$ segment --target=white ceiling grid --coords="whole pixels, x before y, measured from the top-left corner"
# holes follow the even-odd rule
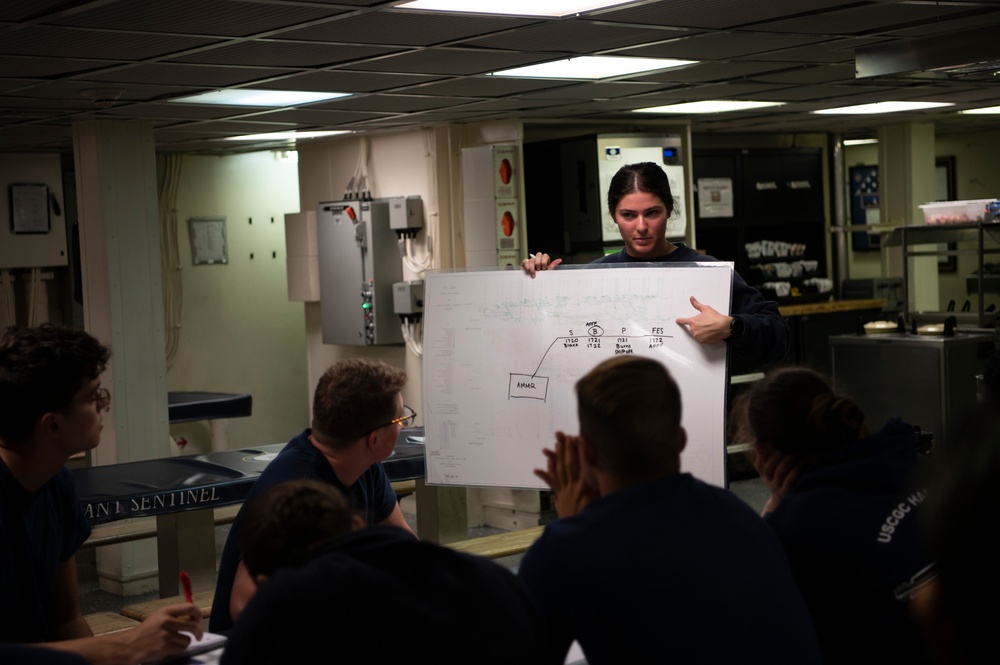
[[[817,116],[810,112],[825,107],[894,99],[954,102],[950,110],[897,114],[891,121],[934,121],[939,133],[1000,128],[1000,118],[959,116],[958,109],[1000,104],[1000,86],[991,76],[901,75],[855,79],[855,50],[875,45],[919,45],[919,41],[977,28],[990,40],[1000,22],[1000,0],[766,0],[647,0],[559,19],[417,12],[395,8],[402,0],[27,0],[0,4],[0,152],[69,150],[74,122],[104,118],[135,118],[153,122],[158,150],[215,153],[277,144],[240,145],[220,140],[232,134],[288,130],[370,130],[515,117],[527,121],[645,121],[631,109],[715,98],[784,101],[787,105],[773,109],[690,117],[693,131],[840,131],[846,134],[868,132],[886,118]],[[693,59],[697,64],[600,82],[493,78],[489,72],[579,55],[606,55]],[[170,99],[226,87],[343,92],[351,96],[295,108],[248,109],[170,103]],[[93,89],[113,89],[121,94],[110,109],[97,106],[88,96]]]

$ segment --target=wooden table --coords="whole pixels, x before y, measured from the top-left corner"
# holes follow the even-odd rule
[[[857,333],[862,323],[879,318],[889,318],[895,321],[896,315],[881,313],[886,304],[886,299],[852,299],[779,306],[780,313],[786,318],[790,329],[789,352],[785,360],[799,364],[806,364],[819,371],[829,374],[831,370],[829,340],[830,336]]]
[[[779,310],[783,317],[787,317],[840,312],[859,311],[876,309],[880,310],[885,307],[888,302],[884,299],[852,299],[848,300],[834,300],[793,305],[780,305]]]

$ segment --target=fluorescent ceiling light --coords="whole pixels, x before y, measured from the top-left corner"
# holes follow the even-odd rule
[[[328,93],[276,90],[250,89],[228,89],[171,99],[171,102],[220,105],[275,107],[281,107],[318,102],[345,96],[350,93]]]
[[[653,58],[601,56],[582,56],[557,61],[516,68],[490,73],[494,76],[530,78],[572,79],[602,79],[692,64],[697,61]]]
[[[635,0],[505,0],[501,3],[489,3],[482,0],[415,0],[395,6],[395,8],[428,10],[450,12],[476,13],[533,16],[560,17],[623,4]]]
[[[1000,106],[996,106],[992,107],[985,107],[981,108],[971,109],[960,111],[961,114],[1000,114]]]
[[[848,146],[852,146],[872,144],[878,144],[878,138],[865,138],[863,139],[847,139],[843,141],[843,145]]]
[[[716,113],[745,110],[750,110],[783,105],[783,102],[746,101],[734,100],[706,100],[702,101],[683,103],[654,107],[636,109],[632,112],[643,113],[666,113],[699,114]]]
[[[817,114],[875,114],[928,109],[954,105],[951,103],[888,101],[867,104],[834,108],[818,110],[811,112]]]
[[[226,137],[226,140],[251,140],[256,141],[279,140],[289,140],[318,138],[342,134],[352,133],[347,130],[336,130],[334,131],[312,131],[298,132],[294,131],[265,133],[248,135]]]

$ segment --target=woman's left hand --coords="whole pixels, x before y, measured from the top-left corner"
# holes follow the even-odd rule
[[[680,325],[686,325],[694,339],[701,344],[724,340],[730,336],[732,327],[732,317],[722,314],[710,306],[701,303],[692,295],[690,301],[692,305],[699,313],[693,317],[677,318],[676,322]]]

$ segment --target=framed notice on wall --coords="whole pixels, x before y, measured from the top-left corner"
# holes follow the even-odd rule
[[[47,186],[43,184],[9,184],[11,232],[19,234],[34,233],[48,233],[51,229],[49,213],[49,191]]]
[[[226,239],[225,217],[198,217],[189,219],[189,230],[192,254],[192,261],[193,265],[208,264],[224,264],[228,263]]]

